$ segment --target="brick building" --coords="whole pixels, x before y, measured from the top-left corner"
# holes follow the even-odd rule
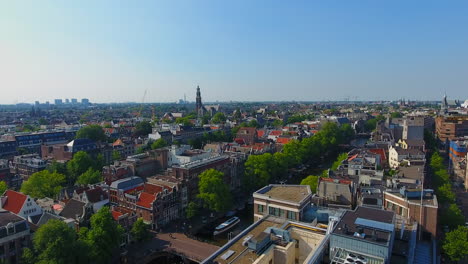
[[[465,116],[440,116],[436,118],[436,133],[439,139],[443,142],[448,140],[452,140],[459,137],[468,136],[468,116],[464,115]]]
[[[424,232],[430,234],[435,238],[437,234],[437,218],[438,204],[436,195],[433,192],[433,190],[409,189],[402,188],[398,190],[389,189],[383,192],[384,196],[384,206],[385,210],[392,211],[411,222],[417,222]],[[421,200],[421,195],[423,196]]]
[[[241,127],[238,131],[235,138],[242,139],[246,145],[251,145],[258,141],[258,136],[256,128],[252,127]]]

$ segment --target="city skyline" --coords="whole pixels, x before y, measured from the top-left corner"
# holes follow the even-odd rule
[[[141,102],[146,89],[145,102],[174,102],[186,96],[188,101],[194,102],[196,85],[200,85],[205,102],[254,101],[301,101],[388,100],[440,100],[446,92],[449,98],[464,100],[468,98],[468,55],[467,2],[454,0],[448,3],[425,1],[406,2],[402,1],[384,2],[366,1],[357,4],[346,2],[297,2],[293,4],[279,1],[238,1],[229,3],[212,1],[185,2],[181,1],[125,3],[84,1],[69,3],[23,1],[0,3],[0,85],[2,92],[0,104],[51,102],[56,98],[89,98],[91,102],[103,103],[116,102]]]

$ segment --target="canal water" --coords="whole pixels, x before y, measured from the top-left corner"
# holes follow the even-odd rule
[[[245,208],[241,210],[237,210],[236,214],[234,215],[240,218],[240,222],[236,226],[229,230],[219,235],[215,236],[214,237],[213,233],[216,227],[217,226],[222,223],[234,216],[221,218],[214,222],[205,226],[204,228],[200,229],[198,233],[194,235],[199,239],[218,246],[222,246],[229,241],[229,237],[233,238],[237,235],[242,231],[253,223],[253,205],[246,204]]]

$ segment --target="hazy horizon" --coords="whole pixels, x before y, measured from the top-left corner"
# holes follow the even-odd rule
[[[411,100],[430,101],[440,100],[446,92],[448,99],[468,100],[468,1],[442,1],[294,1],[179,1],[170,1],[140,1],[136,2],[94,1],[61,2],[51,1],[5,1],[0,4],[0,104],[29,103],[51,101],[56,98],[88,98],[91,102],[106,103],[140,102],[146,89],[145,102],[174,102],[185,97],[194,102],[196,85],[200,85],[204,102],[324,101],[381,101],[393,101],[403,98]]]

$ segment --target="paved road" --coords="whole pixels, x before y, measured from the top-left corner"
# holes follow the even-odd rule
[[[128,248],[129,254],[128,253],[129,263],[141,263],[150,261],[149,255],[162,251],[174,252],[196,261],[200,261],[205,259],[215,252],[220,247],[189,238],[181,233],[158,233],[152,240],[137,244],[133,244]]]
[[[181,233],[163,233],[156,236],[160,240],[169,242],[167,250],[171,251],[173,250],[184,255],[189,258],[200,261],[205,259],[215,252],[219,247],[214,245],[194,240],[188,237]]]

